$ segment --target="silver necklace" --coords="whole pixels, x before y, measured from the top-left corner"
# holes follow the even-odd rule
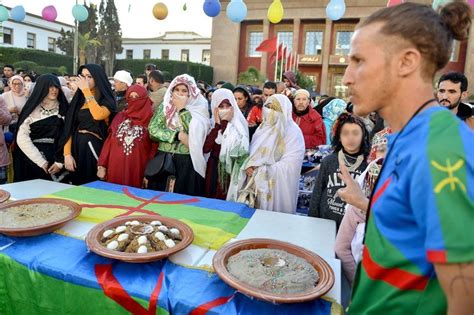
[[[358,156],[355,162],[353,163],[349,162],[345,154],[342,149],[338,152],[338,157],[339,163],[344,163],[344,164],[348,169],[351,173],[351,171],[353,172],[359,168],[359,167],[362,163],[364,159],[364,157],[362,154]]]
[[[45,108],[45,104],[43,101],[40,105],[40,113],[45,116],[50,116],[58,113],[59,111],[59,106],[58,108],[59,103],[57,102],[53,105],[55,106],[49,109]]]

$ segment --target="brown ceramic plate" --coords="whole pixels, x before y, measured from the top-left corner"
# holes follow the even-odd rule
[[[0,203],[2,203],[8,200],[9,200],[10,196],[10,193],[8,191],[2,190],[0,188]]]
[[[326,261],[312,252],[301,247],[285,242],[269,239],[262,239],[256,238],[254,239],[249,239],[233,242],[225,246],[218,250],[213,259],[213,267],[218,276],[227,284],[241,292],[249,296],[272,303],[299,303],[313,300],[324,295],[331,289],[334,284],[335,278],[333,271]],[[253,287],[247,284],[242,282],[230,274],[227,268],[228,259],[243,250],[262,249],[262,248],[283,250],[289,253],[302,258],[309,262],[318,272],[320,278],[316,286],[312,289],[303,293],[295,294],[276,294],[267,292]]]
[[[101,256],[119,260],[132,263],[144,263],[163,259],[184,249],[192,243],[194,239],[194,234],[191,228],[186,224],[178,220],[157,215],[144,215],[142,216],[125,216],[115,218],[97,225],[91,229],[86,237],[86,244],[91,251]],[[183,240],[174,247],[165,250],[143,254],[133,253],[127,253],[111,250],[100,244],[100,240],[104,231],[111,229],[124,224],[126,222],[136,220],[142,223],[148,223],[156,220],[161,221],[165,226],[177,228],[181,233]]]
[[[47,224],[30,227],[20,228],[8,228],[0,227],[0,233],[11,236],[17,236],[21,237],[28,236],[34,236],[48,233],[56,230],[63,226],[68,222],[80,215],[82,209],[81,206],[74,202],[67,200],[51,198],[35,198],[31,199],[28,199],[10,202],[2,205],[0,205],[0,212],[12,207],[27,205],[38,204],[49,204],[53,208],[57,205],[63,205],[69,207],[72,211],[68,216],[63,218]]]

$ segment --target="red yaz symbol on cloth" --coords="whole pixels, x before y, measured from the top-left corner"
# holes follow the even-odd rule
[[[127,216],[136,213],[140,213],[150,215],[155,215],[158,213],[143,209],[146,206],[150,204],[164,204],[168,205],[177,204],[187,204],[199,202],[201,200],[198,198],[193,198],[181,200],[165,201],[159,200],[166,193],[161,193],[157,195],[150,199],[145,199],[134,195],[130,192],[128,188],[123,188],[123,193],[128,197],[134,200],[142,202],[140,205],[134,207],[118,205],[113,205],[109,204],[105,205],[97,204],[80,204],[84,208],[106,208],[126,210],[128,211],[124,213],[117,216]]]
[[[191,315],[203,315],[207,314],[208,311],[216,307],[220,306],[229,302],[233,299],[237,292],[237,290],[235,293],[230,296],[218,298],[212,301],[203,304],[197,307],[188,314]]]
[[[164,275],[163,271],[160,274],[157,283],[152,293],[149,303],[149,308],[146,309],[132,298],[121,285],[113,274],[112,265],[110,264],[105,265],[97,264],[95,267],[95,272],[97,280],[106,295],[132,314],[137,315],[149,315],[156,314],[156,311],[158,299],[162,286]],[[209,310],[227,303],[234,298],[236,292],[230,296],[218,298],[214,300],[203,304],[197,307],[190,312],[189,315],[205,315]]]
[[[134,315],[147,315],[156,314],[157,302],[162,286],[164,276],[163,272],[161,272],[158,279],[149,301],[149,308],[146,309],[132,298],[121,285],[113,274],[111,263],[106,265],[97,264],[95,267],[95,272],[98,283],[102,288],[106,296],[113,300]]]

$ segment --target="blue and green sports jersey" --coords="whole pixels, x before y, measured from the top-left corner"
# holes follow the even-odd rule
[[[400,133],[389,136],[389,153],[373,197],[370,217],[368,223],[362,262],[358,267],[349,314],[446,314],[447,300],[435,274],[434,263],[462,263],[474,261],[474,233],[472,232],[474,220],[474,133],[461,121],[445,108],[433,107],[419,113]],[[395,147],[393,141],[398,137]]]

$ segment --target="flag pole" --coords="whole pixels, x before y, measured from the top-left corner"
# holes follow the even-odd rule
[[[283,69],[283,51],[287,52],[286,51],[286,46],[282,46],[282,56],[281,60],[282,58],[280,69],[281,70],[280,73],[279,79],[280,83],[282,80],[284,67]]]
[[[299,54],[297,54],[296,56],[295,65],[294,63],[295,72],[298,71],[299,58]]]
[[[275,63],[275,68],[274,79],[275,83],[277,81],[278,69],[278,60],[279,44],[279,39],[277,34],[277,36],[276,56]]]

